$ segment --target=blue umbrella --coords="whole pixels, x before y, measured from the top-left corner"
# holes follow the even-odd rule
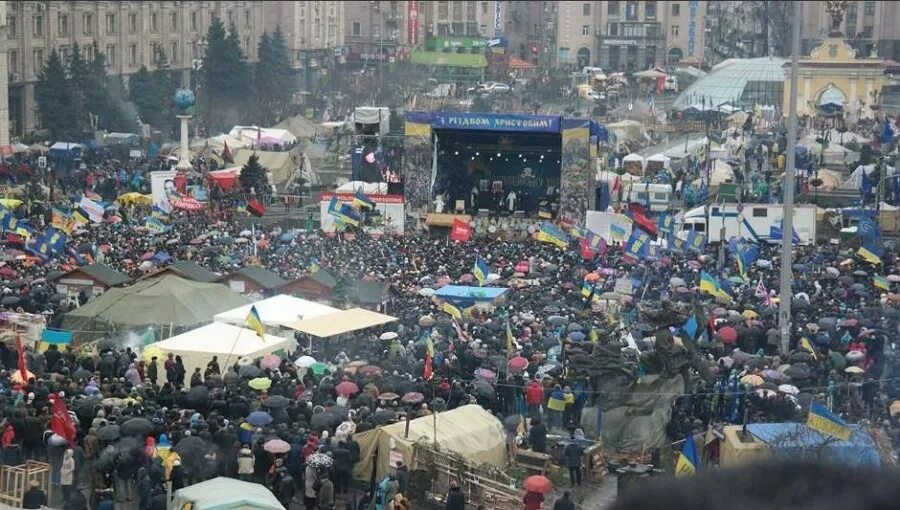
[[[269,413],[261,411],[256,411],[249,414],[246,419],[247,422],[256,427],[260,427],[268,425],[273,421],[272,417]]]
[[[584,333],[580,331],[570,331],[567,336],[570,340],[577,341],[582,341],[586,338]]]
[[[296,236],[298,232],[292,231],[288,231],[290,232],[283,233],[280,237],[280,241],[285,242],[289,242],[293,240]]]

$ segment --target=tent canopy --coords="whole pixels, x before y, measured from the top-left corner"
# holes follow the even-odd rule
[[[172,508],[181,509],[190,503],[193,510],[230,510],[234,509],[285,510],[276,497],[264,485],[237,480],[232,478],[220,477],[185,487],[175,492]]]
[[[243,356],[256,359],[278,351],[293,351],[296,344],[292,339],[266,334],[263,340],[252,330],[219,322],[214,322],[149,345],[145,348],[158,352],[181,355],[188,375],[197,367],[205,368],[213,355],[218,356],[221,363],[228,367]]]
[[[292,329],[318,337],[325,338],[380,325],[386,324],[397,320],[398,318],[360,308],[353,308],[347,310],[293,322],[285,325]]]
[[[478,465],[487,463],[501,470],[506,466],[506,435],[499,420],[478,405],[466,405],[449,411],[440,412],[435,415],[417,418],[410,421],[391,424],[354,435],[354,439],[359,443],[361,461],[354,466],[354,477],[360,480],[367,480],[371,477],[373,459],[376,464],[377,479],[383,479],[400,457],[407,466],[412,460],[413,443],[421,440],[434,444],[435,432],[440,449],[456,452],[472,463]],[[409,426],[408,436],[404,433]]]
[[[252,305],[255,306],[263,324],[273,326],[285,326],[301,319],[307,319],[340,312],[342,310],[311,301],[283,294],[281,294],[257,302],[232,309],[215,315],[214,320],[221,322],[237,325],[244,325]]]
[[[256,143],[257,140],[286,144],[292,144],[297,142],[297,138],[291,132],[286,129],[272,128],[265,128],[254,126],[234,126],[228,134],[232,137],[244,140],[251,143]]]
[[[104,332],[154,325],[167,325],[174,330],[183,330],[187,327],[211,321],[214,315],[247,303],[247,299],[221,284],[195,282],[171,274],[157,278],[142,280],[129,287],[111,289],[80,307],[64,315],[61,326],[67,330],[95,332],[92,337],[100,336]],[[75,334],[80,339],[90,340],[90,334]]]
[[[290,152],[265,151],[246,149],[241,149],[234,152],[233,158],[235,166],[243,166],[248,162],[250,157],[255,154],[259,160],[259,164],[268,170],[272,175],[272,183],[277,185],[285,182],[293,175],[295,165]]]

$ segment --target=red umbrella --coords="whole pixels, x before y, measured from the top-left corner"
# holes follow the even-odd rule
[[[15,278],[16,276],[16,271],[7,267],[3,267],[1,268],[0,269],[0,276],[2,276],[8,278]]]
[[[460,278],[459,281],[463,283],[469,283],[473,282],[475,278],[473,274],[469,273],[465,273],[467,274],[463,274]]]
[[[521,356],[515,356],[508,361],[508,367],[510,371],[520,372],[524,370],[528,367],[529,363],[527,359]]]
[[[417,392],[411,392],[404,394],[401,400],[405,403],[410,404],[418,404],[424,402],[424,394]]]
[[[530,270],[530,265],[526,260],[525,262],[524,260],[517,263],[514,268],[515,272],[528,273]]]
[[[585,280],[590,283],[596,282],[600,279],[600,275],[598,273],[594,272],[590,272],[585,276]]]
[[[534,475],[525,479],[523,485],[524,489],[529,492],[535,492],[543,494],[549,493],[552,489],[552,482],[546,477],[542,475]]]
[[[354,383],[350,381],[343,381],[335,387],[337,394],[350,396],[355,394],[359,392],[358,386]]]
[[[356,372],[364,376],[375,376],[381,374],[382,370],[378,367],[373,365],[366,365],[358,368]]]
[[[151,251],[147,251],[149,252],[145,252],[141,257],[141,261],[145,261],[149,260],[153,258],[155,254],[155,252]]]
[[[718,330],[718,334],[723,343],[728,344],[732,344],[736,341],[737,337],[737,332],[733,327],[727,326]]]

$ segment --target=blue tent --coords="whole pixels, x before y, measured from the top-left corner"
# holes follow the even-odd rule
[[[455,304],[466,301],[478,303],[487,303],[492,302],[502,296],[508,289],[504,287],[485,287],[465,286],[449,285],[441,288],[436,291],[435,296]]]
[[[816,461],[827,460],[847,467],[880,466],[880,458],[872,438],[860,427],[852,426],[853,432],[849,440],[840,440],[820,433],[810,428],[804,423],[758,423],[746,425],[749,432],[756,438],[770,446],[777,456],[794,460],[808,456],[814,457]]]

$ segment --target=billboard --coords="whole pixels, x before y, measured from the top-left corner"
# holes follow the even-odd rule
[[[152,200],[152,204],[167,213],[171,212],[172,206],[169,200],[168,195],[176,191],[174,179],[177,174],[173,169],[169,171],[155,171],[150,173],[150,179]]]
[[[403,234],[405,221],[404,200],[402,195],[382,195],[370,194],[365,196],[375,203],[374,211],[365,211],[365,218],[361,226],[368,234]],[[325,193],[321,195],[320,207],[321,229],[325,232],[335,232],[337,228],[335,215],[328,213],[332,198],[336,199],[335,209],[340,210],[345,203],[359,211],[359,207],[353,206],[354,193]]]

